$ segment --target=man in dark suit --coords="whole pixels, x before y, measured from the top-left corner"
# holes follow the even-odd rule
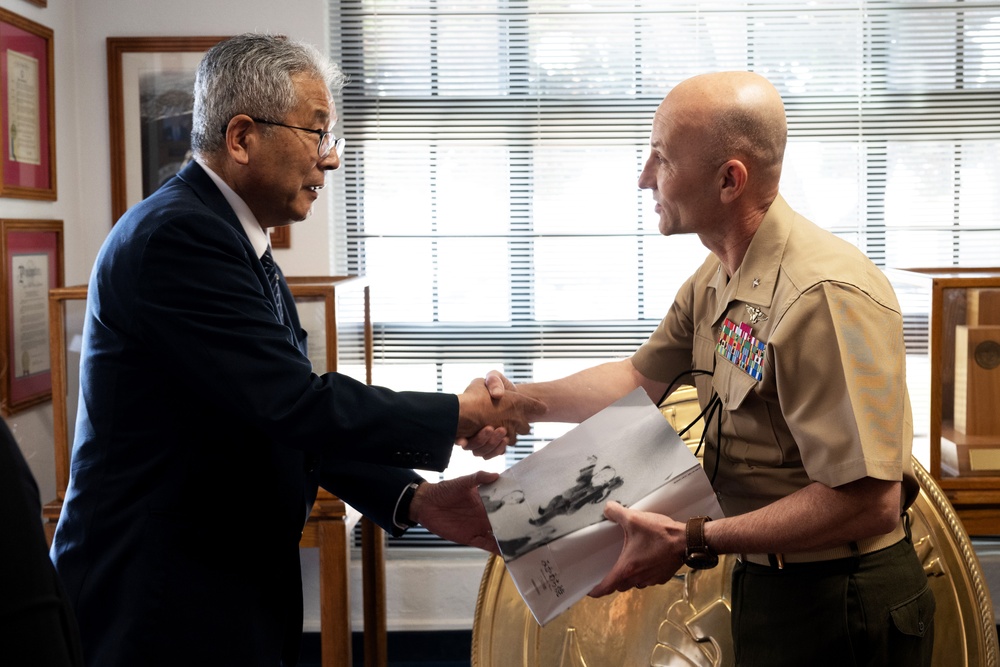
[[[540,404],[515,393],[494,401],[480,380],[460,395],[392,391],[365,385],[335,373],[313,374],[291,296],[270,255],[268,228],[306,219],[329,170],[338,169],[343,143],[328,131],[337,122],[331,91],[343,84],[339,70],[312,47],[267,35],[243,35],[222,42],[207,53],[196,74],[192,145],[195,161],[118,221],[101,249],[90,279],[81,366],[81,395],[68,492],[51,554],[75,605],[87,664],[102,667],[171,665],[294,666],[303,625],[298,540],[320,484],[396,535],[417,522],[443,537],[496,552],[476,486],[497,476],[483,472],[438,484],[425,483],[411,468],[444,470],[454,444],[488,424],[503,427],[502,436],[480,448],[479,455],[490,456],[527,427],[527,413],[541,410]]]
[[[74,614],[61,584],[48,557],[45,537],[41,521],[41,505],[37,484],[6,422],[0,419],[0,556],[0,665],[31,665],[41,667],[80,667],[84,665]]]

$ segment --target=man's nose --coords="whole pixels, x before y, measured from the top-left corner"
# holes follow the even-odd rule
[[[318,163],[318,166],[323,170],[329,170],[331,171],[339,169],[341,165],[341,160],[336,151],[332,149],[329,154]]]
[[[638,187],[641,189],[652,189],[655,184],[655,180],[651,177],[650,160],[647,160],[643,167],[638,179]]]

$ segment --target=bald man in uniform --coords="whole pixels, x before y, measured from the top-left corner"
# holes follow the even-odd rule
[[[705,465],[726,516],[712,522],[703,517],[671,517],[607,504],[604,515],[624,528],[625,545],[616,565],[590,595],[597,596],[666,582],[685,564],[693,568],[712,568],[722,553],[738,555],[732,583],[732,624],[737,666],[929,665],[932,655],[934,598],[909,537],[905,511],[920,490],[911,468],[912,420],[905,379],[905,354],[900,306],[886,277],[860,250],[797,214],[777,192],[788,128],[779,92],[763,77],[746,71],[698,75],[675,85],[654,114],[648,158],[639,177],[639,188],[651,190],[662,235],[696,234],[711,254],[683,285],[658,329],[630,358],[599,365],[558,380],[518,385],[515,390],[543,400],[548,409],[541,421],[582,422],[640,385],[655,402],[682,383],[695,384],[701,408],[718,405],[706,429]],[[504,392],[499,373],[486,378],[494,397]],[[472,442],[489,436],[486,428]]]

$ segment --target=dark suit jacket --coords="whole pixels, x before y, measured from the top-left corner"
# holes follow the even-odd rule
[[[294,665],[303,626],[298,543],[319,483],[393,533],[392,510],[403,487],[418,476],[406,467],[441,470],[448,464],[456,430],[459,403],[454,395],[395,391],[368,386],[337,374],[315,375],[301,349],[304,337],[293,308],[288,308],[300,345],[292,344],[288,328],[278,322],[264,271],[234,212],[204,170],[194,162],[117,222],[102,247],[90,279],[82,351],[80,396],[69,489],[51,555],[74,603],[87,662],[96,667],[168,665]]]
[[[49,558],[41,518],[41,505],[37,485],[6,423],[0,420],[0,538],[0,665],[30,665],[40,667],[82,667],[84,663],[72,609]]]

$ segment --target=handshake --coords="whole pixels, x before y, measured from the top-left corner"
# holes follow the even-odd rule
[[[507,446],[514,443],[518,434],[528,434],[530,422],[538,420],[546,411],[546,405],[539,400],[517,392],[513,384],[505,376],[491,371],[485,379],[479,378],[472,381],[463,393],[458,395],[459,403],[459,415],[456,444],[486,460],[503,453]]]

